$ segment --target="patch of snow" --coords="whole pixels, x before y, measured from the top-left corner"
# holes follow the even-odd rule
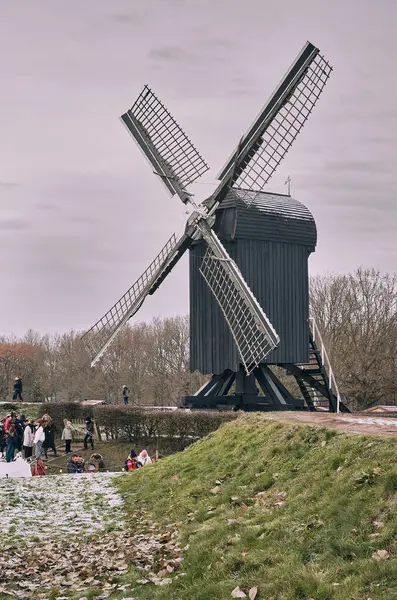
[[[62,476],[48,475],[41,477],[4,479],[0,479],[0,536],[3,540],[5,535],[11,536],[16,540],[25,540],[29,545],[35,543],[35,537],[42,541],[73,536],[86,536],[108,528],[122,529],[123,512],[122,508],[123,502],[112,482],[115,477],[119,477],[120,473],[75,474],[66,474]]]
[[[355,423],[377,425],[385,425],[397,427],[397,420],[392,419],[388,418],[382,418],[374,417],[376,418],[366,417],[339,417],[338,421],[339,420],[349,423]]]

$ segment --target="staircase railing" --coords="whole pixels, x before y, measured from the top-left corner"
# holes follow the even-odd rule
[[[336,396],[337,400],[337,408],[336,412],[339,413],[340,409],[341,398],[332,367],[320,332],[315,320],[314,317],[310,317],[309,319],[312,336],[321,354],[322,364],[327,374],[328,378],[328,383],[330,391]]]

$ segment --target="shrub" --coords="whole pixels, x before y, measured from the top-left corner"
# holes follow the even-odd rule
[[[13,412],[18,412],[19,408],[17,404],[14,404],[10,402],[6,402],[1,404],[0,408],[2,412],[10,412],[15,411]]]
[[[174,450],[181,450],[197,440],[216,430],[224,423],[236,418],[238,414],[231,412],[191,411],[145,410],[130,406],[99,405],[94,407],[87,407],[77,403],[46,403],[41,406],[40,412],[50,414],[55,424],[55,431],[59,436],[62,431],[64,419],[82,419],[89,415],[94,419],[101,432],[101,436],[107,440],[117,440],[138,443],[161,440],[167,440]]]

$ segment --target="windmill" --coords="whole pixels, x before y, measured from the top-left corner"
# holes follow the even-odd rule
[[[83,337],[93,365],[99,360],[120,330],[139,309],[147,296],[155,292],[186,251],[199,247],[203,251],[198,270],[211,300],[216,306],[238,357],[233,369],[224,369],[222,373],[213,373],[210,382],[186,401],[192,406],[209,406],[213,398],[226,398],[232,384],[236,383],[236,394],[244,404],[246,393],[256,396],[252,406],[262,408],[304,408],[304,402],[295,400],[277,380],[266,364],[267,359],[280,343],[280,338],[237,265],[215,231],[220,208],[233,192],[242,194],[246,207],[254,210],[257,195],[261,195],[266,185],[302,128],[316,103],[333,69],[315,46],[308,42],[304,47],[271,97],[223,167],[218,177],[219,183],[209,198],[197,206],[188,188],[210,168],[170,113],[149,87],[145,86],[133,106],[120,118],[150,163],[154,172],[172,196],[177,195],[184,204],[192,207],[193,211],[188,219],[184,234],[178,239],[173,235],[138,280]],[[267,400],[259,402],[255,382],[258,382]],[[306,406],[313,409],[314,403],[306,399]],[[191,336],[191,347],[200,342]],[[302,385],[306,388],[310,387],[306,380]],[[296,379],[302,379],[300,371]],[[318,386],[311,387],[318,392]],[[288,363],[287,368],[295,366]]]

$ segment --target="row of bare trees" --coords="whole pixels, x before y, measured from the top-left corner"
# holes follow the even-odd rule
[[[121,389],[124,384],[130,389],[130,402],[163,405],[178,404],[183,396],[194,392],[202,384],[203,378],[198,374],[189,374],[189,326],[187,317],[178,317],[171,319],[156,319],[149,323],[140,323],[124,329],[112,344],[97,367],[91,368],[89,358],[80,340],[81,334],[73,331],[52,336],[40,334],[30,331],[21,339],[0,339],[0,398],[4,400],[10,397],[15,376],[19,375],[23,377],[25,399],[29,401],[62,400],[105,399],[112,402],[121,401]]]
[[[397,275],[382,274],[375,270],[358,269],[354,274],[344,275],[329,275],[313,278],[311,282],[311,306],[312,314],[316,320],[326,346],[342,394],[346,399],[349,405],[356,409],[364,408],[374,404],[397,404]]]
[[[124,383],[130,388],[132,402],[165,405],[178,404],[183,396],[194,392],[206,380],[202,375],[188,373],[189,327],[187,316],[171,319],[156,319],[149,323],[141,323],[125,328],[112,344],[98,366],[92,369],[78,333],[72,331],[54,336],[42,335],[30,331],[21,339],[0,339],[0,399],[10,398],[14,376],[23,376],[26,399],[31,401],[60,400],[105,399],[112,402],[121,401],[120,390]],[[382,274],[374,270],[359,269],[354,274],[315,277],[311,281],[311,310],[321,332],[342,394],[350,406],[363,409],[373,403],[397,404],[397,360],[396,356],[397,330],[397,275]]]

